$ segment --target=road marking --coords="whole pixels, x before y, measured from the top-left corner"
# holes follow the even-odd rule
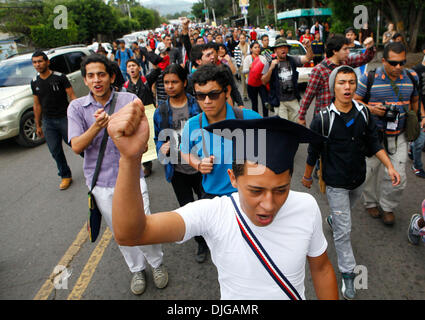
[[[73,259],[79,251],[87,239],[89,235],[87,229],[87,223],[85,223],[74,241],[68,249],[57,265],[61,265],[65,267],[68,267]],[[53,281],[60,273],[52,272],[48,278],[35,296],[33,300],[47,300],[54,288]]]
[[[108,246],[113,236],[111,230],[107,227],[105,230],[101,239],[92,253],[81,274],[67,300],[80,300],[87,287],[90,282],[93,275],[103,255],[105,250]]]

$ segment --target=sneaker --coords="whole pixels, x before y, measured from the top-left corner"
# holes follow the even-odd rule
[[[425,178],[425,171],[422,169],[416,169],[413,165],[411,168],[416,176],[421,178]]]
[[[341,290],[343,297],[347,300],[353,300],[355,297],[356,291],[354,286],[354,282],[355,274],[353,273],[342,273],[342,286]]]
[[[146,287],[146,283],[145,270],[144,270],[137,272],[133,273],[133,277],[131,281],[131,289],[132,293],[136,295],[140,295],[145,291]]]
[[[68,189],[72,182],[72,178],[62,178],[59,188],[61,189],[59,190],[64,190]]]
[[[411,218],[408,229],[407,236],[409,242],[414,245],[418,245],[420,241],[421,237],[417,228],[417,221],[422,217],[418,214],[414,214]]]
[[[155,268],[152,269],[154,283],[157,288],[161,289],[166,287],[168,283],[168,273],[164,265],[162,263],[159,267]]]
[[[206,261],[208,248],[206,245],[202,244],[198,244],[198,250],[195,258],[198,263],[202,263]]]
[[[330,214],[326,219],[327,222],[331,230],[333,231],[333,224],[332,217]]]

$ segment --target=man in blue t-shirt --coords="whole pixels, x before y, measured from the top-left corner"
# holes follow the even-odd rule
[[[182,133],[181,152],[182,158],[194,168],[202,174],[202,185],[205,192],[204,198],[213,198],[217,196],[229,195],[236,191],[230,181],[227,171],[232,168],[232,141],[200,129],[219,121],[230,119],[257,119],[262,117],[259,114],[251,110],[232,107],[226,103],[231,91],[230,81],[227,70],[222,66],[218,66],[211,64],[201,66],[194,74],[192,78],[194,86],[194,95],[203,112],[200,114],[189,119],[186,123]],[[206,260],[207,246],[202,237],[195,237],[198,243],[198,248],[197,261],[202,262]]]
[[[127,61],[131,59],[135,59],[134,53],[133,52],[130,48],[126,48],[125,46],[125,42],[120,40],[119,44],[120,48],[121,49],[117,50],[115,58],[125,79],[125,80],[129,80],[130,78],[127,72]]]

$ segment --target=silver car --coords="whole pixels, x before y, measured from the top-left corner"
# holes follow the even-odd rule
[[[0,140],[15,138],[20,145],[27,147],[33,147],[44,143],[45,139],[37,137],[33,108],[33,97],[30,85],[32,79],[36,77],[37,73],[32,64],[31,58],[32,54],[24,54],[7,59],[0,62]],[[83,46],[71,46],[67,47],[56,48],[45,52],[49,58],[50,62],[50,70],[57,71],[66,74],[72,86],[77,97],[88,94],[88,89],[85,85],[81,74],[80,67],[82,59],[86,56],[91,54],[89,50]]]

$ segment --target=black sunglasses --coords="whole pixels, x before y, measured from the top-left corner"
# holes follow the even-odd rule
[[[403,66],[405,65],[407,61],[405,60],[398,61],[386,60],[391,66],[396,67],[398,65]]]
[[[201,93],[195,92],[195,96],[196,100],[203,101],[204,101],[207,95],[210,100],[217,100],[222,92],[226,91],[224,90],[220,90],[222,91],[212,91],[208,93]]]

